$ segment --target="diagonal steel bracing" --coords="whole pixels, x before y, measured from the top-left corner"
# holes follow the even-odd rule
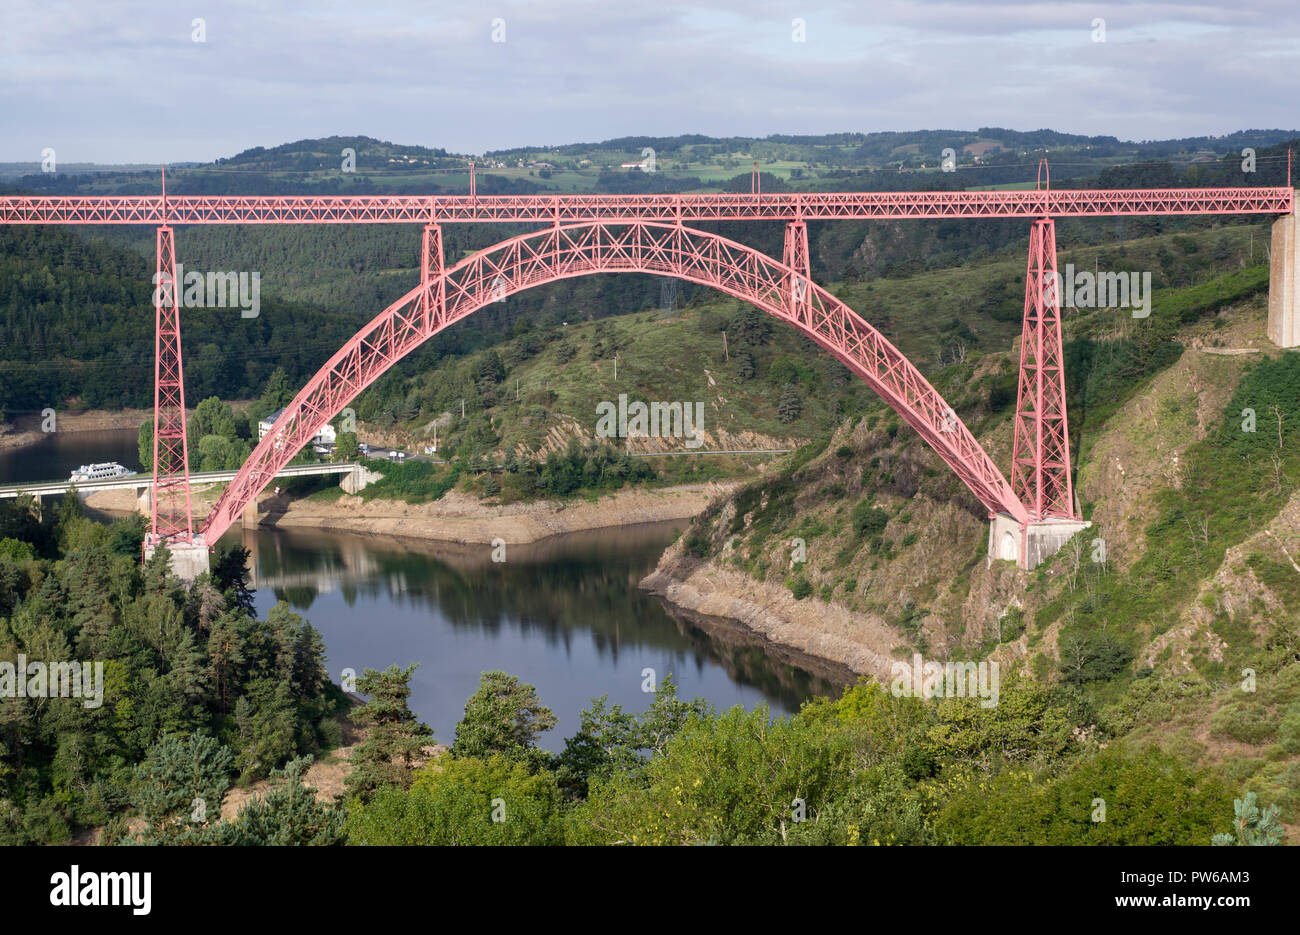
[[[1033,522],[1049,519],[1079,519],[1073,496],[1067,413],[1054,221],[1043,217],[1032,224],[1027,272],[1012,464],[1012,487]]]
[[[1024,523],[1028,512],[994,463],[931,385],[889,341],[842,302],[808,279],[806,227],[792,225],[787,249],[798,268],[716,235],[678,225],[644,221],[611,223],[599,220],[520,235],[469,257],[438,275],[442,258],[431,254],[441,240],[427,229],[421,283],[361,329],[301,390],[222,495],[203,527],[207,542],[215,542],[273,476],[337,413],[397,361],[438,332],[491,303],[526,288],[571,277],[610,272],[668,273],[734,295],[793,325],[840,360],[868,384],[916,430],[992,513],[1003,512]]]

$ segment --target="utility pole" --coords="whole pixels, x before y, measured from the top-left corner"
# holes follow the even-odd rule
[[[617,382],[617,376],[618,358],[617,351],[614,356],[614,382]]]
[[[729,354],[728,350],[727,341],[726,330],[722,331],[722,335],[724,346],[724,359],[729,361]]]
[[[462,422],[465,418],[465,400],[466,399],[462,398]]]

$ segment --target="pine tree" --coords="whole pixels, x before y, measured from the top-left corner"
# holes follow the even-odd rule
[[[277,367],[269,377],[255,414],[259,418],[263,418],[275,411],[288,405],[293,400],[294,390],[283,367]]]
[[[235,545],[218,553],[211,572],[211,577],[216,587],[234,599],[236,607],[246,614],[251,615],[254,611],[252,592],[249,587],[249,573],[247,567],[249,549]]]
[[[221,806],[230,784],[229,771],[233,758],[231,751],[210,736],[195,734],[184,740],[175,735],[165,735],[149,750],[145,761],[136,768],[137,787],[134,803],[148,825],[137,840],[144,844],[195,844],[216,843]]]
[[[777,413],[779,421],[783,423],[789,423],[798,418],[802,411],[803,402],[794,384],[785,384],[777,404]]]
[[[743,381],[748,381],[756,375],[756,367],[754,355],[747,347],[741,346],[731,355],[737,376]]]
[[[241,616],[238,612],[230,612],[215,620],[207,641],[208,676],[216,696],[221,714],[228,713],[234,693],[239,668],[245,661],[243,640],[238,626]]]
[[[303,778],[312,761],[310,755],[292,760],[283,769],[271,772],[271,789],[264,795],[242,806],[237,816],[226,825],[223,843],[240,846],[326,846],[343,844],[346,837],[344,828],[346,813],[340,807],[317,801],[315,788],[304,785]]]
[[[1212,844],[1216,846],[1274,846],[1279,844],[1285,831],[1278,819],[1281,811],[1277,805],[1268,806],[1261,812],[1257,805],[1256,792],[1247,792],[1245,798],[1234,800],[1235,821],[1234,826],[1235,834],[1215,834],[1212,839]]]
[[[367,703],[352,711],[350,716],[356,722],[368,727],[366,739],[353,750],[352,770],[345,782],[348,792],[366,801],[380,786],[409,787],[412,780],[413,762],[433,740],[433,730],[417,720],[409,708],[407,700],[410,694],[409,681],[418,665],[414,664],[404,669],[394,665],[381,672],[367,668],[357,682],[357,692],[370,697]]]
[[[478,689],[466,703],[464,717],[458,724],[451,752],[455,757],[484,757],[498,752],[512,759],[529,759],[539,735],[555,726],[557,720],[551,710],[542,704],[534,686],[502,671],[482,673]]]

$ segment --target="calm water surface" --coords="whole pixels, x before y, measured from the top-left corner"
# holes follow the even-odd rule
[[[683,697],[703,696],[719,708],[767,703],[774,714],[792,712],[814,694],[837,694],[852,678],[848,671],[776,649],[732,623],[706,618],[687,619],[635,586],[652,568],[680,525],[669,523],[585,533],[509,549],[506,563],[492,563],[488,546],[473,547],[355,535],[283,530],[233,531],[222,542],[241,542],[249,549],[259,615],[283,599],[322,632],[332,678],[339,680],[341,671],[421,663],[412,680],[411,706],[435,731],[435,740],[448,742],[482,671],[500,669],[533,684],[560,722],[544,739],[544,746],[556,751],[577,728],[579,710],[602,693],[628,710],[643,711],[651,699],[641,688],[650,668],[659,680],[671,673]]]
[[[91,431],[55,432],[44,435],[37,443],[16,449],[0,449],[0,483],[12,483],[25,481],[66,480],[74,469],[84,464],[116,461],[133,470],[141,470],[138,447],[138,429],[127,428]]]
[[[702,696],[718,707],[768,705],[774,714],[789,713],[813,695],[837,694],[853,677],[845,669],[772,646],[734,623],[678,612],[636,587],[683,524],[669,523],[590,532],[509,548],[506,563],[492,563],[489,548],[312,531],[232,530],[222,543],[241,542],[248,548],[259,615],[283,599],[323,634],[331,677],[338,682],[345,667],[355,670],[421,663],[412,680],[411,707],[448,744],[481,672],[499,668],[533,684],[560,721],[542,742],[555,751],[577,727],[579,711],[602,693],[628,710],[643,711],[652,697],[641,690],[650,669],[657,680],[671,673],[684,697]],[[51,434],[28,448],[0,451],[0,482],[61,479],[82,463],[114,460],[139,471],[136,429]]]

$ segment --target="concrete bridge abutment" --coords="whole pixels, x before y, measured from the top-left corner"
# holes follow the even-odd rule
[[[1055,554],[1077,533],[1092,526],[1090,522],[1077,520],[1051,519],[1023,525],[1011,516],[999,513],[991,519],[988,549],[988,564],[995,560],[1013,561],[1024,570],[1032,570],[1048,558]]]
[[[199,576],[210,571],[210,555],[208,547],[201,535],[196,535],[194,543],[171,543],[167,545],[171,570],[179,579],[187,584],[192,583]],[[156,547],[146,544],[144,551],[144,559],[147,563],[156,553]]]
[[[1297,224],[1297,216],[1293,214],[1277,218],[1272,227],[1270,254],[1270,277],[1268,311],[1268,337],[1277,346],[1287,348],[1300,346],[1300,298],[1298,294],[1297,269],[1300,265],[1300,229]]]
[[[383,474],[368,469],[362,465],[358,464],[348,473],[341,476],[340,486],[347,494],[356,494],[370,484],[382,479]]]

